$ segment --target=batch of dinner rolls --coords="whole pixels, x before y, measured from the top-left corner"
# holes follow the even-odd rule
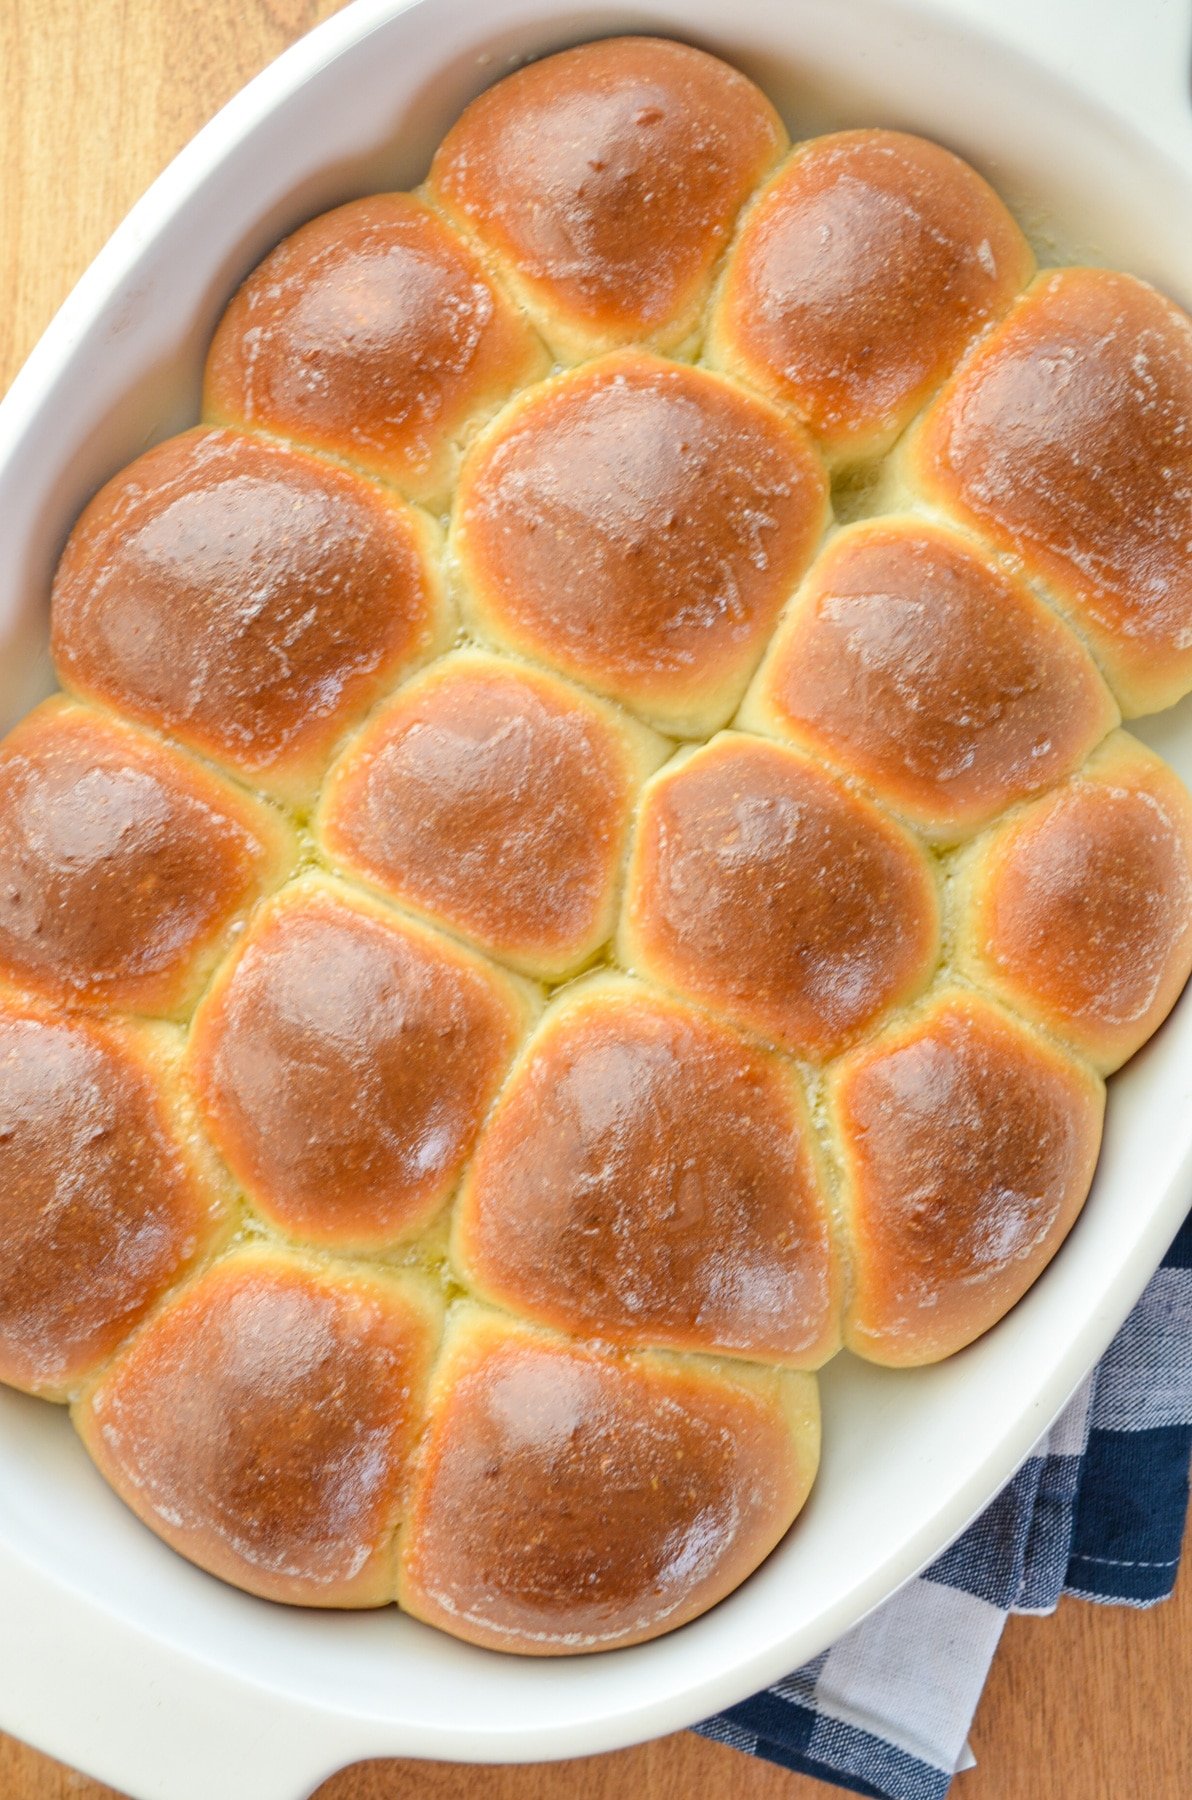
[[[554,55],[499,80],[449,130],[419,191],[359,198],[295,230],[246,278],[214,333],[200,425],[145,452],[97,493],[70,534],[52,589],[52,648],[62,687],[0,745],[0,1380],[69,1406],[95,1465],[145,1524],[204,1570],[268,1599],[333,1608],[387,1604],[485,1648],[546,1655],[633,1644],[680,1625],[730,1593],[782,1539],[813,1484],[820,1436],[814,1371],[840,1350],[899,1367],[951,1356],[999,1321],[1041,1273],[1078,1217],[1097,1164],[1107,1077],[1160,1026],[1192,968],[1192,802],[1176,776],[1121,725],[1192,690],[1192,321],[1142,281],[1093,267],[1042,270],[999,196],[949,150],[891,130],[851,130],[793,145],[766,96],[726,63],[676,42],[622,37]]]

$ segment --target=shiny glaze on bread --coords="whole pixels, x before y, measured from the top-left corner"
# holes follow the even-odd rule
[[[274,1602],[406,1610],[485,1649],[554,1656],[637,1643],[690,1621],[750,1576],[800,1513],[820,1455],[815,1371],[839,1349],[896,1367],[951,1356],[1003,1319],[1064,1243],[1094,1179],[1108,1074],[1160,1027],[1192,969],[1192,798],[1119,722],[1192,690],[1192,323],[1144,283],[1101,269],[1043,270],[999,196],[947,147],[879,128],[796,143],[748,77],[691,46],[626,36],[544,57],[493,84],[450,129],[419,192],[358,197],[291,232],[241,284],[214,333],[200,423],[116,471],[80,516],[53,582],[53,651],[62,687],[0,744],[0,1380],[67,1403],[96,1466],[149,1529],[205,1570]]]

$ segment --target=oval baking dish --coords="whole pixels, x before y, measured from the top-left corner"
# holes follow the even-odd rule
[[[389,1612],[357,1620],[282,1613],[216,1585],[148,1539],[97,1482],[60,1416],[0,1392],[0,1714],[7,1727],[139,1794],[293,1800],[342,1762],[386,1752],[514,1761],[605,1749],[696,1721],[815,1654],[945,1545],[1009,1474],[1104,1346],[1178,1224],[1192,1181],[1192,1009],[1186,996],[1157,1038],[1115,1081],[1103,1159],[1090,1202],[1062,1255],[1004,1324],[947,1364],[902,1375],[840,1358],[824,1377],[825,1461],[800,1527],[741,1590],[683,1632],[610,1657],[547,1669],[492,1658]],[[426,0],[419,7],[362,3],[329,23],[236,99],[165,174],[85,276],[0,409],[0,504],[10,551],[0,578],[0,723],[7,723],[46,685],[44,600],[51,566],[79,504],[125,461],[195,417],[204,346],[232,288],[269,246],[301,220],[357,194],[416,183],[437,140],[468,97],[522,57],[616,29],[688,35],[742,67],[773,97],[797,135],[858,123],[900,126],[949,143],[989,176],[1050,259],[1102,260],[1150,278],[1186,305],[1192,297],[1192,255],[1169,228],[1187,205],[1192,182],[1163,152],[1014,54],[911,7],[758,4],[730,33],[719,30],[712,6],[655,5],[644,12],[557,16],[545,4],[501,5],[481,21],[460,0]],[[1187,702],[1138,730],[1187,777],[1192,770],[1192,710]],[[85,1709],[62,1698],[85,1690]]]

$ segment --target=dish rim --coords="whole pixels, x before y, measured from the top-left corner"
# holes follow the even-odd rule
[[[130,284],[147,249],[203,186],[215,147],[221,164],[233,159],[256,127],[333,61],[400,16],[447,11],[446,0],[358,0],[290,49],[229,102],[166,169],[120,225],[64,302],[0,405],[0,489],[25,440],[41,422],[47,403],[102,314]],[[1183,1153],[1170,1171],[1165,1204],[1157,1204],[1117,1275],[1111,1297],[1086,1321],[1021,1414],[1014,1432],[1004,1434],[979,1471],[952,1495],[942,1533],[937,1514],[891,1558],[894,1577],[860,1603],[852,1593],[842,1597],[836,1616],[822,1615],[815,1630],[829,1643],[953,1540],[1026,1454],[1101,1352],[1141,1290],[1182,1216],[1184,1197],[1192,1186],[1192,1121],[1184,1126]],[[506,1731],[444,1746],[441,1729],[431,1726],[425,1743],[405,1742],[407,1753],[460,1757],[480,1761],[571,1755],[618,1745],[693,1721],[773,1680],[805,1653],[771,1644],[726,1671],[718,1670],[663,1700],[643,1698],[634,1709],[590,1717],[583,1737],[571,1721],[539,1723],[533,1743],[527,1743],[525,1726],[511,1720]],[[972,5],[940,7],[923,0],[899,0],[898,11],[929,21],[952,21]],[[380,1726],[393,1735],[391,1718],[366,1710],[336,1715],[352,1725]],[[23,1560],[0,1526],[0,1594],[7,1569]],[[1047,76],[1077,102],[1089,104],[1085,91]],[[1179,182],[1192,196],[1192,169],[1174,163]],[[70,1606],[95,1605],[77,1594],[68,1596]],[[202,1655],[167,1647],[203,1666]],[[1151,143],[1147,154],[1170,155],[1163,145]],[[257,1692],[289,1696],[263,1682]]]

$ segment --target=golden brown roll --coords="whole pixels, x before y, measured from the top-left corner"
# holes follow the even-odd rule
[[[736,706],[782,607],[814,553],[827,517],[827,481],[822,465],[799,427],[718,376],[634,352],[612,355],[530,391],[507,408],[475,445],[462,471],[455,518],[455,546],[468,588],[464,603],[481,635],[558,667],[673,734],[701,736],[725,722]]]
[[[280,1228],[308,1242],[350,1250],[377,1250],[426,1226],[454,1186],[532,1012],[528,991],[459,945],[324,877],[310,876],[293,883],[260,912],[237,955],[223,966],[195,1019],[189,1067],[199,1105],[215,1142],[255,1207]]]
[[[0,745],[0,975],[73,1004],[108,1006],[139,1013],[171,1015],[186,1011],[225,949],[246,909],[265,891],[283,880],[294,858],[293,836],[279,815],[160,741],[90,708],[54,698],[37,707]]]
[[[456,1314],[431,1386],[430,1420],[400,1545],[398,1598],[408,1612],[475,1644],[525,1654],[568,1654],[636,1643],[690,1620],[728,1594],[764,1559],[790,1525],[806,1498],[818,1463],[818,1405],[813,1377],[753,1367],[660,1355],[614,1356],[472,1307]]]
[[[346,458],[392,481],[418,501],[442,500],[453,478],[459,441],[517,387],[545,373],[547,358],[536,337],[460,237],[415,197],[400,193],[369,196],[319,216],[284,239],[247,279],[227,309],[212,343],[206,370],[204,417],[221,424],[258,427]]]
[[[913,998],[929,981],[940,950],[938,896],[930,862],[920,845],[873,804],[845,788],[814,762],[787,747],[729,732],[666,767],[646,785],[631,862],[619,944],[622,963],[724,1011],[748,1029],[815,1060],[831,1056],[892,1007]]]
[[[268,441],[226,431],[196,430],[165,442],[136,460],[99,491],[73,530],[54,581],[52,646],[59,677],[71,689],[172,735],[258,785],[291,798],[309,794],[339,738],[401,674],[443,647],[452,627],[436,565],[437,547],[429,521],[350,472]]]
[[[1070,630],[1020,580],[999,568],[959,534],[907,517],[861,523],[839,533],[817,560],[775,638],[736,721],[743,728],[789,738],[863,780],[881,799],[933,838],[944,842],[966,836],[1010,804],[1048,787],[1075,769],[1117,722],[1118,710],[1091,657]]]
[[[575,360],[634,340],[669,349],[693,334],[715,268],[742,203],[788,141],[781,121],[765,96],[738,71],[696,48],[655,38],[625,37],[590,43],[531,64],[499,82],[473,102],[445,138],[434,159],[428,188],[437,202],[489,252],[545,337],[565,360]]]
[[[733,1354],[800,1367],[819,1367],[839,1346],[839,1281],[824,1183],[804,1098],[793,1066],[712,1019],[658,992],[618,977],[599,976],[564,993],[548,1012],[515,1069],[480,1141],[455,1210],[454,1254],[466,1282],[483,1298],[560,1329],[616,1343]]]
[[[213,1161],[195,1134],[177,1087],[178,1033],[168,1026],[103,1025],[81,1016],[70,1018],[14,992],[0,994],[0,1381],[51,1399],[63,1399],[106,1360],[163,1295],[231,1226],[228,1196]]]
[[[1106,1074],[1119,1066],[1151,1036],[1167,1015],[1192,972],[1192,797],[1169,767],[1125,732],[1117,732],[1081,772],[1061,788],[1018,811],[974,846],[960,865],[956,887],[957,966],[1066,1040]]]
[[[707,354],[711,361],[797,410],[833,462],[855,462],[884,453],[978,333],[999,317],[1032,274],[1033,258],[1024,236],[997,195],[972,168],[937,144],[899,132],[867,129],[836,133],[799,144],[747,214],[712,310]]]
[[[441,1306],[429,1283],[411,1275],[323,1265],[279,1249],[242,1249],[211,1268],[151,1321],[75,1408],[75,1423],[98,1468],[132,1510],[172,1547],[209,1572],[268,1599],[317,1608],[381,1606],[393,1596],[393,1539],[405,1497],[410,1459],[422,1424],[425,1386],[441,1323]]]
[[[1033,1283],[1064,1240],[1088,1194],[1100,1146],[1105,1089],[1091,1070],[981,996],[958,989],[945,993],[849,1055],[829,1073],[828,1098],[837,1136],[852,1243],[853,1293],[845,1318],[845,1342],[871,1361],[898,1366],[933,1362],[960,1349],[997,1322]]]
[[[950,509],[1048,584],[1089,639],[1126,716],[1169,707],[1192,687],[1192,576],[1187,549],[1192,528],[1192,319],[1134,277],[1100,269],[1064,269],[1043,274],[942,393],[908,447],[905,473],[934,503]]]
[[[642,782],[671,747],[626,715],[546,672],[474,651],[461,651],[440,661],[404,689],[364,730],[336,765],[325,788],[316,829],[331,862],[374,884],[428,917],[443,921],[490,953],[531,974],[558,980],[580,966],[612,935],[619,878],[634,802]]]

